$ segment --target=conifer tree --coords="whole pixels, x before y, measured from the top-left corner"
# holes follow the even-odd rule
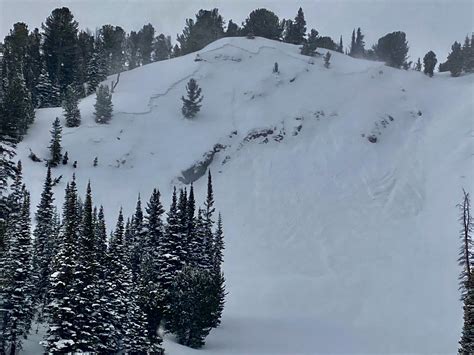
[[[456,77],[460,75],[462,71],[463,65],[463,58],[461,46],[460,42],[456,42],[452,45],[451,50],[452,50],[447,59],[448,66],[451,73],[451,76]]]
[[[153,60],[156,61],[160,61],[168,59],[171,57],[172,46],[171,42],[171,38],[170,36],[166,36],[163,34],[161,34],[156,37],[153,48],[154,46]]]
[[[53,260],[52,270],[50,278],[48,295],[49,303],[46,309],[48,316],[48,327],[47,334],[43,343],[46,351],[53,353],[64,353],[73,352],[78,350],[76,343],[77,338],[77,324],[76,313],[73,306],[77,304],[78,298],[73,287],[75,276],[75,271],[77,256],[77,252],[76,247],[80,222],[78,218],[78,210],[76,183],[74,178],[66,187],[66,195],[63,210],[63,224],[60,237],[58,250]]]
[[[415,70],[417,71],[421,71],[422,67],[422,64],[420,59],[419,57],[415,65]]]
[[[472,35],[470,40],[468,36],[466,36],[465,41],[462,48],[463,60],[463,70],[468,73],[474,71],[474,34]]]
[[[408,44],[405,33],[400,31],[396,31],[388,34],[382,37],[378,40],[377,44],[374,48],[375,53],[378,59],[385,61],[386,65],[396,68],[401,68],[406,63],[407,59],[408,49],[409,49]]]
[[[189,266],[196,267],[199,265],[200,253],[200,244],[195,234],[195,204],[194,191],[193,184],[191,184],[187,200],[186,209],[186,244],[187,263]]]
[[[150,24],[148,24],[143,26],[138,33],[138,47],[140,55],[141,60],[143,65],[149,64],[152,60],[153,42],[155,31],[154,27]]]
[[[19,163],[17,167],[16,177],[12,186],[12,192],[9,199],[9,205],[10,209],[6,232],[7,249],[6,254],[1,256],[0,281],[0,299],[3,303],[1,307],[7,311],[7,315],[0,333],[0,352],[9,350],[10,354],[16,354],[22,347],[22,343],[29,331],[33,316],[33,285],[31,271],[31,259],[30,212],[30,201],[29,194],[22,183],[21,164]]]
[[[344,53],[343,41],[342,36],[341,34],[339,44],[337,48],[337,51],[340,53]]]
[[[229,20],[225,34],[226,37],[234,37],[239,36],[241,30],[239,26],[235,23],[231,20]]]
[[[90,60],[87,65],[87,94],[92,94],[96,91],[100,83],[106,79],[108,71],[107,62],[105,51],[103,47],[103,43],[99,38],[95,44],[95,48],[93,52]]]
[[[258,36],[274,40],[279,40],[282,33],[282,29],[278,16],[273,13],[273,12],[263,8],[259,8],[251,12],[243,25],[242,32],[243,35],[248,36],[250,33],[254,36]]]
[[[140,265],[141,263],[143,250],[142,249],[144,245],[147,238],[147,232],[145,224],[144,219],[143,211],[141,205],[141,199],[139,194],[136,206],[135,213],[132,220],[131,233],[131,243],[128,247],[130,257],[131,269],[133,278],[133,282],[136,282],[140,274]]]
[[[75,312],[77,330],[75,343],[78,349],[83,352],[92,351],[96,351],[98,340],[95,333],[95,329],[100,321],[96,317],[96,305],[99,298],[98,288],[99,276],[99,266],[96,259],[97,255],[96,250],[95,232],[93,220],[93,208],[90,182],[87,186],[87,191],[83,206],[82,216],[77,243],[77,257],[73,285],[73,292],[76,296],[77,303],[73,304]]]
[[[182,110],[182,114],[187,118],[194,118],[200,110],[203,97],[201,94],[201,89],[197,83],[194,79],[190,79],[188,83],[186,88],[187,92],[187,99],[183,95],[182,98],[183,103]]]
[[[458,261],[462,269],[460,276],[460,287],[462,294],[461,298],[464,303],[464,324],[460,341],[459,354],[464,355],[472,354],[474,351],[474,290],[473,269],[472,234],[474,227],[473,219],[471,215],[470,204],[470,195],[464,191],[463,202],[459,206],[461,214],[459,219],[462,225],[461,234],[460,236],[462,241]]]
[[[37,207],[36,216],[36,226],[33,233],[34,238],[33,270],[34,274],[36,303],[39,305],[41,314],[46,302],[47,291],[49,287],[49,280],[51,272],[51,263],[54,255],[53,251],[55,240],[54,241],[55,231],[55,222],[54,195],[52,189],[51,167],[48,167],[46,177],[43,186],[40,202]]]
[[[54,167],[58,165],[61,161],[62,156],[61,151],[62,150],[61,146],[62,132],[62,128],[58,116],[54,121],[52,126],[51,135],[51,139],[49,148],[51,157],[49,161],[49,165]]]
[[[8,207],[7,195],[9,182],[12,180],[15,175],[15,166],[13,159],[15,156],[15,145],[12,141],[12,139],[6,136],[0,136],[0,257],[4,252],[6,247],[5,242],[5,230],[7,221]]]
[[[306,34],[306,23],[303,11],[301,7],[300,7],[294,21],[288,21],[288,26],[285,37],[285,42],[299,45],[304,43]]]
[[[437,61],[436,55],[433,51],[429,51],[424,57],[423,59],[424,67],[424,73],[430,76],[431,78],[433,75],[434,69],[436,65]]]
[[[80,112],[78,106],[78,95],[76,91],[72,85],[67,87],[64,98],[63,104],[62,104],[64,112],[66,127],[78,127],[81,122],[81,117]]]
[[[60,88],[55,84],[51,81],[48,73],[44,67],[43,67],[36,86],[37,102],[37,107],[42,108],[54,107],[59,105],[60,101]]]
[[[103,124],[107,123],[111,120],[112,116],[113,107],[112,100],[112,95],[107,85],[100,85],[97,90],[96,97],[96,102],[94,106],[95,110],[94,114],[95,116],[95,121],[98,123]]]
[[[301,54],[309,56],[314,56],[316,52],[317,48],[318,38],[319,32],[314,29],[312,29],[309,34],[307,39],[303,44],[301,48]]]
[[[212,268],[212,257],[214,245],[214,241],[213,226],[214,224],[213,215],[215,211],[214,202],[214,197],[212,183],[212,178],[210,170],[208,173],[207,191],[207,195],[206,200],[204,206],[205,208],[203,217],[205,237],[203,242],[204,246],[204,251],[205,255],[203,256],[204,268],[208,270]]]
[[[204,339],[209,333],[214,324],[212,311],[215,304],[216,304],[214,288],[214,281],[210,271],[189,267],[185,267],[182,272],[177,275],[171,289],[171,301],[168,321],[167,322],[167,330],[176,334],[179,343],[193,348],[200,348],[205,344]]]
[[[219,212],[217,224],[217,227],[214,238],[213,250],[212,259],[212,275],[214,282],[215,303],[212,314],[213,316],[213,327],[217,327],[221,322],[222,313],[224,308],[226,292],[225,289],[225,280],[224,275],[222,270],[223,256],[223,252],[225,247],[224,242],[223,226],[222,221],[222,217]]]

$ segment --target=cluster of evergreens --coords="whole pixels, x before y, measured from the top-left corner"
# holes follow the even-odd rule
[[[157,34],[152,24],[145,25],[139,30],[128,33],[120,27],[107,24],[95,30],[79,30],[79,24],[67,7],[54,9],[42,26],[42,32],[37,28],[30,31],[25,23],[16,23],[0,45],[0,127],[2,132],[20,141],[33,121],[35,108],[63,105],[69,128],[80,125],[80,114],[76,104],[81,97],[97,92],[103,98],[110,95],[105,87],[100,88],[100,84],[107,76],[154,62],[183,55],[200,50],[208,44],[223,37],[246,36],[250,38],[258,36],[300,45],[302,54],[314,56],[319,48],[334,50],[355,57],[384,61],[387,65],[398,68],[421,70],[421,59],[414,64],[408,60],[408,45],[405,33],[399,31],[385,35],[370,49],[365,48],[364,35],[360,28],[353,31],[349,48],[344,49],[342,35],[337,43],[329,37],[320,35],[316,29],[307,30],[303,9],[299,8],[294,19],[281,19],[272,11],[262,8],[252,11],[241,26],[230,20],[227,25],[217,9],[199,11],[194,18],[187,19],[182,33],[177,36],[177,42],[173,47],[170,35]],[[472,72],[474,68],[473,38],[467,37],[463,45],[455,41],[446,62],[439,65],[440,71],[450,71],[453,76],[458,76],[463,72]],[[429,51],[423,60],[425,73],[431,76],[437,62],[435,53]],[[98,123],[105,123],[111,118],[106,108],[95,116]]]
[[[219,325],[224,305],[225,289],[222,267],[224,246],[222,217],[215,218],[214,198],[210,172],[206,200],[202,208],[197,208],[192,184],[189,191],[174,189],[171,206],[166,214],[161,202],[160,192],[155,188],[143,211],[139,197],[134,215],[125,222],[121,210],[113,233],[108,237],[103,207],[94,207],[90,183],[83,201],[78,195],[75,178],[67,184],[62,215],[55,208],[53,189],[54,183],[49,166],[40,202],[35,213],[36,226],[31,234],[30,195],[22,180],[22,164],[13,165],[14,145],[1,143],[0,204],[0,353],[17,354],[35,322],[47,324],[47,331],[43,343],[47,353],[73,353],[78,352],[109,353],[159,354],[163,352],[159,330],[161,324],[166,332],[174,333],[181,344],[197,348],[202,346],[211,329]]]

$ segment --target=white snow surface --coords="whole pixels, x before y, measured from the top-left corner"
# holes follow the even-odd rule
[[[227,38],[214,42],[199,52],[203,61],[194,62],[195,54],[152,64],[122,73],[113,97],[114,115],[110,125],[96,125],[93,115],[94,95],[81,100],[82,125],[78,128],[64,128],[63,149],[69,153],[69,165],[54,169],[54,176],[64,175],[55,191],[57,204],[62,203],[66,182],[76,173],[82,196],[89,179],[92,184],[95,204],[104,204],[109,228],[113,226],[120,207],[130,216],[139,192],[145,202],[155,186],[160,188],[166,208],[169,204],[173,185],[181,186],[176,178],[219,142],[228,147],[216,155],[210,167],[213,174],[217,209],[223,213],[226,246],[224,268],[229,293],[221,327],[212,331],[203,349],[198,351],[182,347],[167,336],[164,345],[168,354],[326,354],[380,353],[455,354],[462,324],[462,305],[459,300],[457,255],[459,243],[458,204],[464,188],[474,194],[473,143],[473,74],[454,79],[443,73],[430,78],[418,72],[392,69],[378,62],[359,60],[333,52],[329,69],[324,68],[322,56],[311,58],[299,55],[299,47],[264,39]],[[63,120],[61,108],[37,110],[36,121],[18,149],[34,207],[38,202],[47,168],[28,159],[29,149],[47,159],[51,124],[57,115]],[[193,121],[182,118],[180,99],[190,78],[196,78],[204,93],[203,108]],[[26,342],[24,354],[40,353],[38,334]],[[266,128],[274,130],[269,136],[245,141],[249,132]],[[207,179],[195,181],[196,196],[203,203]],[[279,63],[280,74],[272,73],[274,61]],[[375,145],[366,139],[371,134],[378,136]],[[78,169],[71,168],[73,160],[78,161]],[[96,155],[100,166],[92,167]]]

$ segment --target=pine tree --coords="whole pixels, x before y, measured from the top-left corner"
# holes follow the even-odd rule
[[[55,231],[55,222],[54,195],[52,189],[53,184],[51,174],[51,168],[48,167],[46,176],[43,187],[43,191],[41,195],[40,203],[38,204],[35,218],[36,220],[36,226],[34,232],[34,246],[33,265],[36,294],[36,303],[39,305],[41,314],[46,302],[47,291],[49,287],[49,280],[51,272],[51,263],[54,255],[53,251],[55,240],[54,241]]]
[[[38,107],[38,97],[36,88],[38,84],[42,69],[43,65],[43,58],[41,54],[41,41],[42,39],[39,31],[36,27],[28,36],[28,43],[26,56],[25,61],[26,62],[24,70],[26,69],[25,75],[26,85],[31,94],[32,102],[34,107]]]
[[[204,268],[207,269],[212,269],[212,257],[214,245],[214,241],[213,226],[214,224],[213,215],[215,211],[214,204],[214,197],[212,183],[212,178],[210,170],[208,173],[207,191],[207,195],[206,200],[204,206],[205,207],[203,219],[204,225],[204,229],[205,237],[203,242],[204,246],[204,251],[205,255],[203,256]]]
[[[54,107],[59,105],[60,101],[60,90],[59,86],[55,84],[51,81],[48,73],[44,67],[43,67],[36,86],[37,100],[37,107],[42,108]]]
[[[386,65],[396,68],[401,68],[405,64],[407,60],[407,56],[409,48],[405,33],[400,31],[396,31],[388,34],[379,39],[376,46],[374,46],[375,53],[378,59],[385,61]]]
[[[239,26],[235,23],[231,20],[229,20],[225,34],[226,37],[235,37],[239,36],[241,30]]]
[[[178,274],[172,286],[171,293],[171,302],[167,327],[169,331],[176,334],[179,343],[193,348],[200,348],[205,344],[204,339],[209,333],[214,324],[212,312],[213,308],[216,303],[214,288],[214,281],[209,271],[195,268],[185,267],[182,272]]]
[[[420,59],[419,57],[415,65],[415,70],[417,71],[421,71],[422,67],[422,64]]]
[[[15,142],[19,142],[23,137],[26,134],[28,126],[34,121],[34,111],[30,93],[27,89],[23,75],[17,71],[13,76],[10,83],[6,89],[3,105],[1,126],[0,129],[3,134],[12,138]]]
[[[194,118],[200,110],[203,97],[201,94],[201,89],[197,83],[194,79],[190,79],[188,83],[186,88],[187,92],[187,99],[183,95],[181,99],[183,100],[182,114],[187,118]]]
[[[452,45],[451,50],[452,50],[447,59],[448,66],[451,73],[451,76],[456,77],[460,75],[462,71],[463,65],[463,58],[461,46],[460,42],[456,42]]]
[[[78,95],[76,91],[72,85],[67,87],[64,100],[62,104],[66,123],[66,127],[78,127],[81,122],[81,117],[80,112],[78,106]]]
[[[464,191],[463,202],[459,206],[461,214],[459,219],[462,225],[461,234],[460,236],[462,241],[458,261],[462,269],[460,276],[460,287],[462,294],[461,298],[464,303],[464,323],[460,343],[459,354],[466,355],[474,353],[474,289],[473,270],[472,233],[474,229],[474,224],[473,219],[470,213],[470,199],[469,194]]]
[[[160,243],[160,250],[158,262],[160,269],[159,282],[163,290],[164,301],[165,305],[164,310],[166,317],[166,313],[169,308],[170,297],[169,293],[174,279],[183,266],[182,253],[181,247],[182,245],[178,213],[176,187],[173,192],[172,201],[170,208],[167,215],[167,221],[164,234],[161,242]]]
[[[65,353],[77,351],[78,349],[76,342],[77,338],[77,323],[75,307],[78,303],[78,297],[73,286],[74,285],[77,254],[76,246],[79,233],[80,222],[77,209],[78,208],[76,183],[74,178],[66,188],[66,194],[63,211],[63,224],[57,252],[53,259],[52,270],[49,283],[48,297],[50,301],[46,309],[48,317],[48,331],[44,342],[45,350],[52,353]]]
[[[185,241],[187,260],[187,265],[194,267],[196,267],[199,265],[200,255],[200,244],[195,234],[195,206],[194,189],[193,184],[191,184],[187,200],[186,209],[186,243]]]
[[[77,257],[73,285],[73,292],[76,296],[76,302],[73,306],[75,313],[75,321],[77,329],[75,344],[79,350],[84,352],[96,350],[98,341],[95,330],[100,320],[96,318],[97,304],[99,297],[98,282],[99,284],[99,266],[97,260],[95,233],[95,227],[93,221],[93,208],[90,182],[87,186],[87,191],[83,206],[82,217],[77,244]]]
[[[302,48],[301,49],[301,54],[309,56],[314,56],[316,52],[317,48],[318,37],[319,33],[314,29],[313,28],[308,36],[308,38],[305,43],[304,41]]]
[[[341,34],[339,44],[337,48],[337,51],[340,53],[344,53],[343,41],[342,36]]]
[[[46,66],[50,78],[53,83],[58,83],[61,91],[61,96],[65,92],[67,87],[75,82],[78,75],[77,39],[78,29],[78,24],[74,17],[68,8],[64,7],[53,10],[51,15],[46,20],[43,26],[44,34],[43,32],[44,42],[42,48],[43,49]]]
[[[95,44],[95,48],[91,58],[87,66],[87,94],[91,94],[95,92],[101,82],[107,78],[108,69],[107,64],[107,60],[105,51],[103,47],[103,43],[99,38]]]
[[[254,36],[258,36],[274,40],[280,40],[282,33],[282,28],[280,24],[279,18],[273,12],[263,8],[252,10],[248,17],[243,25],[242,32],[243,35],[248,36],[250,33]]]
[[[139,39],[139,37],[137,32],[135,31],[131,31],[126,40],[126,47],[128,63],[128,70],[131,70],[139,66],[140,64],[138,49],[139,43],[138,45]]]
[[[355,28],[352,33],[351,40],[351,44],[350,48],[349,53],[350,56],[354,56],[357,51],[356,44]]]
[[[225,280],[224,275],[222,270],[223,256],[223,252],[225,248],[224,239],[222,217],[219,212],[217,224],[217,227],[214,238],[213,250],[212,259],[212,275],[214,282],[215,303],[212,315],[213,315],[213,327],[217,327],[221,322],[222,313],[224,308],[226,292],[225,289]]]
[[[126,37],[125,32],[120,26],[113,26],[109,24],[103,26],[99,31],[99,40],[102,44],[104,53],[105,63],[107,70],[106,75],[110,75],[118,73],[122,71],[124,67],[126,58],[124,53],[125,45],[125,41]]]
[[[300,7],[294,21],[287,21],[287,28],[285,38],[285,42],[299,45],[304,43],[306,34],[306,23],[303,11],[301,7]]]
[[[436,65],[437,61],[436,55],[433,51],[429,51],[424,57],[423,59],[424,67],[424,73],[430,76],[431,78],[433,75],[434,69]],[[421,62],[420,65],[421,67]]]
[[[463,57],[463,70],[466,72],[473,72],[474,70],[474,34],[472,34],[471,38],[470,40],[468,36],[466,36],[465,41],[463,45],[462,51]]]
[[[7,315],[0,333],[0,352],[9,350],[10,354],[16,354],[22,347],[23,338],[26,338],[30,328],[33,316],[33,285],[31,271],[31,260],[30,211],[30,201],[29,194],[22,183],[21,164],[17,165],[17,171],[9,201],[10,211],[6,230],[7,244],[6,255],[2,255],[0,274],[0,293],[1,307],[7,311]]]
[[[146,24],[142,28],[138,33],[138,47],[142,64],[145,65],[150,63],[152,59],[151,57],[153,49],[153,42],[155,31],[154,27],[150,24]]]
[[[161,288],[159,282],[159,275],[160,271],[158,262],[159,258],[160,244],[163,237],[164,229],[162,218],[164,211],[163,207],[160,201],[160,194],[158,190],[154,189],[151,197],[146,209],[147,215],[145,223],[146,235],[143,245],[142,253],[144,254],[140,267],[140,275],[138,285],[139,305],[146,316],[147,324],[147,330],[151,344],[160,345],[162,341],[157,332],[162,317],[163,307],[163,297]]]
[[[61,147],[62,129],[58,116],[53,123],[51,133],[51,139],[49,148],[51,157],[49,161],[49,165],[54,167],[58,165],[61,161],[62,156],[61,151]]]
[[[328,51],[324,57],[324,64],[325,68],[329,68],[330,67],[330,63],[331,53]]]
[[[4,252],[6,247],[4,237],[5,239],[5,231],[7,220],[8,209],[9,210],[7,201],[8,197],[7,195],[9,182],[15,177],[15,165],[12,159],[16,156],[15,145],[12,141],[12,139],[6,136],[0,136],[0,257]]]
[[[112,101],[112,95],[107,85],[100,85],[98,88],[96,98],[96,102],[94,106],[95,110],[94,114],[95,116],[95,121],[100,124],[104,124],[109,122],[112,117],[113,106]]]
[[[142,250],[147,238],[147,232],[144,219],[143,211],[141,205],[141,199],[139,194],[136,206],[135,213],[132,220],[131,234],[131,238],[130,243],[127,247],[129,252],[130,257],[131,269],[133,278],[133,282],[136,282],[140,274],[140,265],[141,263],[143,250]]]
[[[166,36],[163,34],[161,34],[155,38],[154,46],[153,61],[160,61],[169,59],[171,56],[172,46],[171,42],[171,38],[170,36]]]

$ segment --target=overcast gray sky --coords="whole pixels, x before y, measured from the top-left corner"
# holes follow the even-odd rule
[[[392,31],[401,30],[406,32],[410,47],[409,54],[413,60],[423,56],[428,50],[434,50],[440,60],[444,60],[454,40],[460,41],[474,30],[474,0],[314,0],[310,1],[276,0],[64,0],[0,0],[0,39],[4,37],[15,22],[21,21],[27,23],[30,28],[39,27],[54,8],[61,6],[69,7],[82,28],[94,29],[108,23],[121,26],[126,30],[137,29],[147,23],[152,23],[157,31],[172,35],[173,40],[183,27],[186,18],[192,17],[201,8],[207,9],[217,7],[227,22],[230,18],[240,24],[254,8],[264,7],[273,11],[281,18],[294,18],[299,6],[303,6],[308,28],[315,28],[323,35],[328,35],[337,40],[341,34],[345,45],[349,43],[353,27],[361,27],[366,36],[367,49],[381,36]]]

